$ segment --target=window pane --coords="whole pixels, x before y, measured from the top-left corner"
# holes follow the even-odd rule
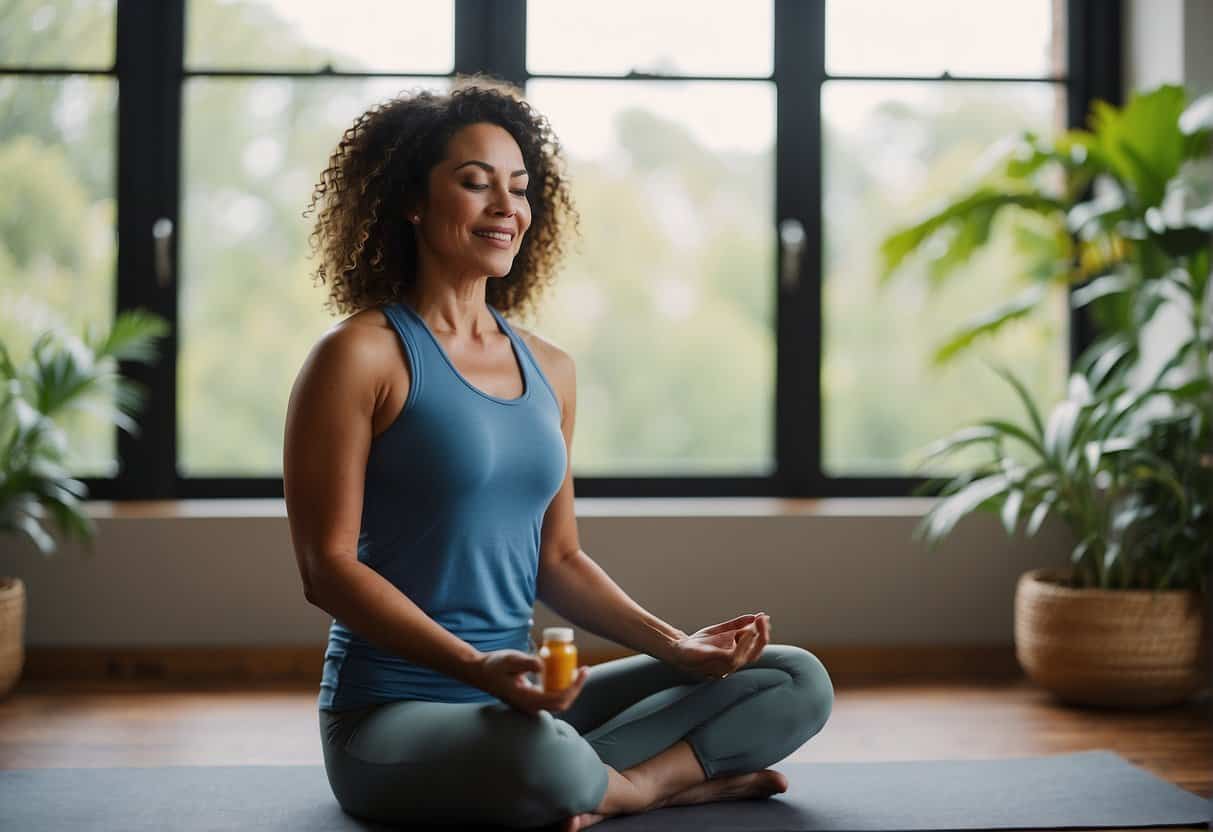
[[[1019,0],[1015,2],[975,2],[968,0],[826,0],[826,72],[848,75],[938,75],[946,71],[954,75],[1041,77],[1062,76],[1065,72],[1065,0]]]
[[[186,31],[186,66],[192,69],[318,70],[328,65],[339,71],[393,71],[442,74],[453,70],[454,52],[453,0],[223,0],[189,0]]]
[[[931,365],[931,354],[961,324],[1009,299],[1031,285],[1027,258],[1017,248],[1008,217],[1000,214],[988,246],[933,294],[926,291],[923,263],[908,264],[883,291],[877,287],[880,241],[896,227],[909,224],[970,186],[977,157],[999,138],[1028,128],[1049,136],[1065,113],[1062,89],[1049,84],[891,83],[832,81],[823,86],[824,353],[822,382],[824,463],[832,475],[910,475],[924,445],[965,424],[986,417],[1019,418],[1022,411],[1009,386],[976,357],[1006,364],[1019,373],[1037,400],[1053,403],[1062,393],[1067,365],[1067,305],[1064,291],[1057,287],[1044,310],[1006,329],[938,372]]]
[[[281,476],[281,435],[290,387],[310,346],[335,321],[323,307],[328,289],[307,278],[315,266],[306,241],[316,215],[300,216],[341,135],[361,112],[402,90],[400,78],[370,81],[265,79],[255,80],[193,78],[184,90],[185,184],[182,215],[181,344],[179,371],[179,466],[184,476]],[[446,79],[411,79],[406,88],[447,89]]]
[[[115,292],[115,121],[116,85],[112,80],[80,77],[42,78],[0,76],[0,179],[4,184],[4,198],[0,200],[0,338],[18,364],[24,364],[39,333],[54,326],[82,336],[89,322],[106,331],[113,320]],[[116,439],[113,425],[85,410],[57,419],[69,437],[68,469],[78,476],[111,476],[115,473]]]
[[[608,4],[569,3],[564,0],[527,0],[527,67],[533,73],[625,74],[633,70],[646,73],[768,76],[773,70],[772,0],[740,4],[723,0],[617,0]]]
[[[115,0],[0,0],[0,67],[61,67],[73,69],[110,69],[114,63],[115,41]]]
[[[569,158],[573,194],[581,215],[581,236],[542,307],[535,330],[571,352],[578,364],[578,422],[574,463],[578,475],[765,475],[773,469],[774,319],[773,153],[775,117],[774,87],[765,83],[559,81],[531,81],[527,98],[549,118]]]

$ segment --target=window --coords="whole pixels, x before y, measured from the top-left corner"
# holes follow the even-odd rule
[[[38,333],[54,325],[81,333],[89,323],[105,327],[114,315],[116,250],[116,146],[117,82],[115,74],[115,13],[113,0],[28,3],[0,0],[0,179],[4,184],[4,197],[0,202],[0,336],[16,362],[24,362]],[[67,461],[74,472],[91,477],[113,477],[116,450],[113,426],[87,411],[74,411],[63,422],[74,438]]]
[[[289,388],[308,348],[333,322],[313,281],[303,208],[336,140],[359,112],[408,88],[447,89],[455,73],[483,71],[515,82],[552,122],[566,154],[583,231],[534,321],[519,320],[573,352],[579,367],[579,410],[574,462],[578,496],[893,495],[910,491],[916,450],[956,425],[1012,404],[978,361],[934,371],[928,361],[937,341],[1015,279],[1015,261],[1005,240],[935,297],[910,277],[877,290],[875,248],[883,232],[956,188],[992,139],[1027,126],[1045,132],[1083,119],[1091,97],[1119,100],[1117,5],[1083,0],[1037,0],[1016,4],[818,0],[618,2],[606,10],[554,0],[348,0],[340,4],[264,0],[38,3],[0,0],[0,167],[25,195],[20,218],[0,207],[0,287],[5,341],[17,344],[39,315],[75,327],[135,306],[149,307],[175,324],[159,367],[123,367],[150,391],[138,438],[95,424],[74,467],[98,498],[281,496],[281,434]],[[1060,392],[1069,357],[1083,339],[1060,294],[1042,313],[983,349],[1012,358],[1042,396]],[[151,228],[171,229],[169,269],[153,244]]]
[[[771,276],[774,266],[775,88],[770,79],[773,59],[772,6],[768,3],[738,4],[724,0],[651,3],[634,1],[597,7],[542,0],[527,5],[527,96],[550,120],[565,149],[582,219],[583,240],[543,309],[536,327],[572,352],[579,365],[579,406],[573,458],[578,477],[768,477],[774,472],[775,340]],[[680,80],[646,79],[645,75],[673,75]]]

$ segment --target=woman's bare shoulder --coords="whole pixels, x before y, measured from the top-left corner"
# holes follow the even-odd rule
[[[324,334],[324,338],[335,338],[356,344],[363,350],[390,352],[390,348],[394,346],[395,334],[382,308],[371,307],[354,313],[332,325]]]
[[[403,383],[407,392],[407,372],[401,380],[400,363],[400,350],[395,333],[382,310],[377,308],[369,308],[352,314],[334,324],[320,336],[312,351],[331,353],[333,362],[353,373],[375,387],[377,402],[390,397],[391,388]]]

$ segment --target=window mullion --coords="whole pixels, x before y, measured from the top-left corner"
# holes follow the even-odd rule
[[[780,494],[794,498],[821,491],[821,394],[820,390],[822,333],[821,262],[821,85],[824,78],[825,0],[774,0],[774,77],[777,85],[776,124],[776,222],[799,220],[805,232],[796,285],[784,284],[783,275],[785,253],[781,244],[777,255],[776,351],[776,484]]]
[[[1121,74],[1121,8],[1119,3],[1110,3],[1097,0],[1067,0],[1067,76],[1070,80],[1067,99],[1069,128],[1086,128],[1086,119],[1092,102],[1097,98],[1115,106],[1122,105]],[[1071,371],[1079,356],[1095,340],[1096,328],[1088,307],[1076,309],[1071,307],[1069,349]],[[1090,198],[1093,190],[1089,187],[1084,198]]]
[[[117,314],[139,307],[167,319],[172,331],[158,342],[159,359],[154,365],[123,361],[121,374],[143,387],[147,398],[135,418],[141,427],[139,436],[118,432],[119,472],[113,486],[117,499],[159,499],[176,497],[176,361],[178,346],[176,233],[169,238],[169,271],[158,275],[152,230],[155,221],[167,218],[177,230],[178,178],[184,0],[170,0],[150,4],[119,0],[117,7],[118,141],[117,189],[118,201]]]
[[[526,79],[525,59],[526,51],[526,0],[455,0],[455,73],[483,72],[523,87]]]

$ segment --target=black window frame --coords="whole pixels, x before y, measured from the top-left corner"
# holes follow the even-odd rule
[[[798,284],[789,287],[777,279],[784,265],[779,251],[770,281],[776,296],[776,354],[775,471],[769,476],[574,477],[578,497],[703,497],[748,496],[795,498],[906,496],[924,481],[915,477],[828,476],[822,471],[821,400],[820,380],[822,347],[821,89],[825,81],[861,77],[825,73],[825,0],[773,0],[774,66],[770,76],[652,75],[634,72],[621,76],[543,74],[526,71],[526,0],[455,0],[455,74],[486,72],[524,87],[531,78],[600,78],[646,80],[715,80],[776,84],[775,222],[797,218],[807,231]],[[185,70],[185,0],[118,0],[115,73],[118,79],[117,235],[116,311],[145,307],[168,320],[173,331],[161,343],[161,360],[153,366],[123,362],[121,372],[148,390],[137,437],[117,430],[118,474],[111,478],[83,478],[93,500],[282,498],[284,485],[280,477],[182,477],[177,467],[177,280],[158,278],[151,230],[156,220],[167,219],[179,228],[182,100],[185,79],[191,75],[251,77],[436,77],[435,73],[341,72],[328,67],[315,72]],[[1062,78],[861,76],[865,80],[1016,83],[1038,81],[1065,83],[1069,126],[1083,126],[1092,99],[1121,105],[1121,4],[1090,0],[1066,0],[1067,74]],[[1084,310],[1070,314],[1069,363],[1093,340],[1093,327]],[[1,69],[0,74],[55,75],[91,73],[52,67]],[[169,254],[176,273],[178,235],[173,235]]]

